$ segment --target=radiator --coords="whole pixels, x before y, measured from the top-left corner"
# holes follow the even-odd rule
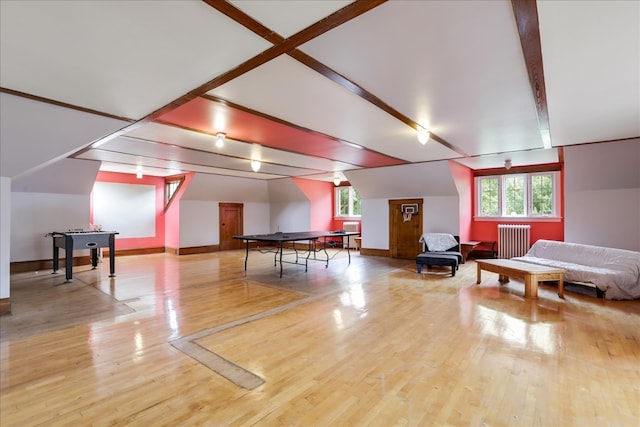
[[[359,223],[357,222],[344,222],[343,225],[343,229],[347,232],[358,232],[359,230]],[[349,249],[357,249],[357,248],[354,236],[350,236],[349,238],[345,237],[343,237],[343,247],[347,249],[347,242],[349,242]]]
[[[508,259],[525,255],[530,247],[530,225],[522,225],[500,224],[498,226],[498,258]]]

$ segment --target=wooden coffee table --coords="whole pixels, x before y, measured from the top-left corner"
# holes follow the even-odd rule
[[[482,242],[478,241],[470,241],[468,242],[461,242],[460,244],[462,256],[462,263],[466,263],[466,261],[470,252],[477,246]]]
[[[563,278],[564,270],[540,265],[507,259],[488,259],[486,260],[476,260],[477,264],[477,284],[481,284],[481,271],[483,270],[500,274],[499,281],[503,283],[509,282],[509,277],[523,279],[525,283],[525,298],[538,299],[538,281],[558,281],[558,294],[560,298],[564,298]]]

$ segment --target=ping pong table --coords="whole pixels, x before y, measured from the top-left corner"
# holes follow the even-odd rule
[[[306,258],[304,259],[305,273],[308,269],[308,264],[309,260],[319,260],[325,262],[326,269],[331,258],[327,250],[327,246],[334,247],[343,246],[343,238],[346,237],[347,241],[346,247],[348,255],[348,261],[351,262],[350,253],[350,238],[353,236],[359,236],[361,232],[329,231],[306,231],[304,232],[279,232],[271,234],[233,236],[233,238],[245,241],[246,253],[244,267],[246,272],[250,246],[250,242],[264,242],[276,247],[275,251],[271,250],[263,251],[274,253],[274,267],[279,261],[280,267],[280,277],[282,277],[283,269],[283,263],[301,264],[299,254],[306,254]],[[307,241],[308,245],[307,250],[297,250],[295,243]],[[295,255],[295,261],[291,261],[283,260],[283,255],[289,255]],[[320,259],[316,257],[316,253],[324,253],[324,257]],[[294,250],[288,254],[285,254],[285,248]],[[339,242],[335,239],[340,238]]]

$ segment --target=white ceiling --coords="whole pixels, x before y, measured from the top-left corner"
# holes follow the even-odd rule
[[[538,1],[537,8],[542,59],[546,121],[536,103],[511,2],[495,0],[423,1],[387,1],[373,8],[375,2],[323,1],[112,1],[89,2],[53,1],[0,1],[0,85],[2,89],[1,176],[18,176],[58,159],[69,157],[102,161],[101,170],[134,173],[140,165],[146,174],[164,176],[188,172],[266,179],[294,176],[330,180],[334,173],[370,167],[374,157],[401,164],[451,159],[473,169],[500,167],[508,157],[515,166],[559,162],[563,146],[640,137],[640,1]],[[181,127],[167,122],[163,115],[204,100],[213,107],[199,110],[208,123],[187,115]],[[428,127],[435,136],[424,146],[416,140],[416,125]],[[334,26],[333,22],[363,5],[370,10]],[[224,146],[218,149],[213,142],[216,131],[228,133]],[[553,149],[544,149],[542,134],[548,125]],[[257,174],[248,166],[251,158],[261,159],[263,165]]]

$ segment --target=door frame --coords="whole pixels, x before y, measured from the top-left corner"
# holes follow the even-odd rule
[[[389,205],[389,253],[390,257],[397,258],[398,252],[397,244],[398,234],[398,223],[394,221],[394,212],[398,209],[402,209],[401,205],[406,204],[418,204],[418,210],[417,214],[418,220],[418,239],[423,233],[423,198],[415,199],[391,199],[388,201]],[[421,249],[418,253],[422,252]]]
[[[236,218],[240,230],[238,234],[242,235],[244,226],[243,222],[243,213],[244,203],[220,202],[218,203],[219,209],[219,250],[238,249],[242,247],[243,242],[240,240],[225,240],[223,243],[222,239],[225,234],[223,231],[224,224],[223,223],[223,210],[230,207],[237,208],[239,213],[238,217]]]

